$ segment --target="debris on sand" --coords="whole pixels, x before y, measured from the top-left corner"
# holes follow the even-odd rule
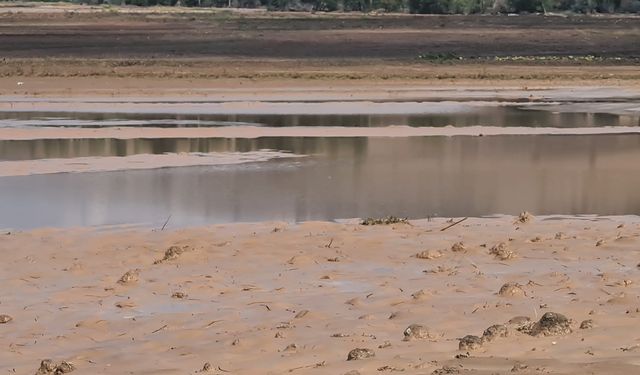
[[[462,252],[466,250],[466,248],[463,242],[455,242],[451,247],[451,251],[454,252]]]
[[[521,212],[514,223],[515,224],[524,224],[529,222],[533,220],[534,216],[528,212],[526,211],[522,212]]]
[[[592,329],[594,326],[594,321],[591,319],[586,320],[582,321],[579,328],[582,329]]]
[[[447,276],[453,276],[457,274],[458,273],[457,268],[448,267],[441,265],[440,265],[435,268],[423,270],[422,272],[428,274],[447,274]]]
[[[404,370],[403,368],[399,368],[387,365],[385,365],[378,368],[377,367],[377,371],[381,372],[385,371],[398,372],[403,372]]]
[[[154,264],[160,264],[166,261],[177,259],[180,255],[189,250],[189,246],[186,245],[181,247],[179,246],[173,245],[175,246],[170,246],[165,252],[163,258],[154,262]]]
[[[438,250],[426,250],[416,254],[415,257],[419,259],[424,259],[428,260],[435,259],[442,257],[442,252]]]
[[[173,293],[171,297],[177,299],[182,299],[187,298],[187,294],[183,292],[178,291],[178,292]]]
[[[508,330],[506,326],[501,324],[497,324],[489,327],[483,332],[482,339],[484,342],[488,342],[492,341],[497,338],[508,337]]]
[[[554,237],[557,240],[561,240],[567,238],[566,234],[562,232],[557,232]]]
[[[281,351],[286,352],[296,352],[298,347],[297,346],[295,343],[293,343],[288,345]]]
[[[48,374],[59,375],[69,373],[75,371],[75,366],[71,362],[63,361],[59,364],[55,365],[53,361],[49,359],[44,359],[46,360],[42,360],[40,366],[34,375],[50,375]]]
[[[10,322],[14,319],[10,316],[5,314],[1,314],[0,317],[0,324],[5,324]]]
[[[136,282],[140,279],[139,278],[140,269],[136,269],[134,270],[130,270],[128,271],[123,275],[121,277],[118,281],[118,283],[123,284],[128,284]]]
[[[498,293],[498,295],[502,296],[503,297],[521,297],[526,295],[526,293],[520,284],[512,282],[508,282],[510,283],[505,283],[500,289]]]
[[[459,350],[464,351],[471,351],[476,350],[481,348],[483,344],[483,340],[480,337],[472,335],[468,335],[460,339],[459,346]]]
[[[203,365],[203,366],[200,372],[208,372],[213,370],[211,363],[207,362]]]
[[[407,341],[425,339],[430,339],[434,337],[430,332],[428,328],[422,325],[418,324],[410,324],[403,332],[404,337],[403,341]]]
[[[375,355],[374,351],[370,349],[366,348],[358,348],[351,350],[348,354],[347,361],[358,360],[374,357]]]
[[[561,314],[553,312],[547,312],[542,316],[538,322],[532,324],[524,325],[517,330],[533,336],[555,336],[568,334],[572,332],[571,325],[571,320]]]
[[[114,304],[116,307],[124,309],[125,308],[132,308],[136,306],[135,303],[128,301],[119,301]]]
[[[330,336],[330,337],[335,338],[343,338],[352,336],[350,334],[342,333],[335,333]]]
[[[512,368],[510,371],[513,372],[517,372],[525,370],[528,368],[528,365],[527,365],[517,362]]]
[[[508,260],[514,258],[516,255],[516,253],[512,251],[507,248],[507,244],[504,242],[502,242],[490,248],[489,254],[494,255],[496,259],[503,260]]]
[[[386,225],[402,223],[403,224],[408,224],[408,219],[406,218],[400,218],[393,216],[386,216],[388,217],[380,218],[367,218],[363,220],[360,224],[363,225]]]
[[[434,370],[431,375],[436,375],[455,374],[459,374],[460,372],[460,368],[451,366],[443,366],[442,368]]]
[[[417,300],[422,300],[427,298],[428,296],[428,294],[422,289],[419,290],[411,294],[412,299]]]
[[[345,301],[345,304],[350,305],[355,307],[358,306],[362,305],[362,301],[361,298],[357,297],[355,297]]]
[[[388,348],[392,346],[391,342],[389,341],[385,341],[384,343],[379,345],[378,348],[381,349]]]
[[[604,239],[600,239],[596,242],[595,246],[598,247],[599,247],[605,244],[605,240]]]

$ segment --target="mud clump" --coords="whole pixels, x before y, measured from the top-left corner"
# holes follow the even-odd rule
[[[207,362],[203,365],[203,366],[200,372],[209,372],[213,370],[211,363]]]
[[[69,373],[75,371],[75,366],[71,362],[63,361],[57,365],[50,359],[46,359],[42,360],[40,366],[34,375],[50,375],[48,374],[59,375]]]
[[[1,314],[0,317],[0,324],[5,324],[10,322],[14,319],[10,316],[5,314]]]
[[[493,325],[487,328],[483,333],[482,340],[485,342],[489,342],[494,340],[497,338],[507,337],[508,335],[508,330],[506,326],[499,324],[495,325]]]
[[[48,359],[44,359],[46,360],[42,360],[40,366],[36,372],[35,375],[42,375],[51,374],[55,371],[56,367],[52,360]]]
[[[130,270],[128,271],[123,275],[121,277],[118,281],[119,284],[129,284],[137,282],[139,280],[139,276],[140,270],[138,269],[134,269],[136,270]]]
[[[68,373],[75,371],[75,367],[72,363],[64,361],[57,366],[55,371],[54,372],[56,375]]]
[[[406,218],[400,218],[393,216],[386,216],[388,217],[380,218],[366,218],[359,224],[367,226],[374,225],[381,225],[400,224],[398,223],[404,224],[408,224],[408,219]]]
[[[524,290],[520,284],[516,283],[505,283],[500,289],[497,294],[503,297],[522,297],[526,295],[526,294]]]
[[[502,242],[490,248],[489,254],[494,256],[497,259],[502,260],[502,261],[511,259],[516,257],[516,253],[509,249],[508,248],[506,243]]]
[[[412,299],[417,301],[425,299],[428,297],[428,294],[422,289],[419,290],[411,294]]]
[[[471,351],[476,350],[481,348],[483,344],[483,340],[480,337],[472,335],[468,335],[460,339],[459,346],[459,350],[464,351]]]
[[[434,370],[431,375],[436,375],[455,374],[459,374],[460,372],[460,368],[451,366],[443,366],[442,368]]]
[[[560,240],[568,238],[567,237],[567,235],[563,232],[557,232],[554,237],[556,240]]]
[[[534,336],[556,336],[568,334],[572,332],[571,325],[571,320],[562,314],[551,312],[546,312],[538,322],[531,324],[522,326],[518,331]]]
[[[581,322],[580,327],[580,329],[592,329],[594,326],[594,322],[592,319],[588,319]]]
[[[175,246],[170,246],[165,252],[163,258],[154,262],[154,264],[160,264],[164,262],[176,259],[185,252],[189,250],[189,246],[182,246],[184,247],[177,246],[173,245]]]
[[[521,212],[514,223],[515,224],[525,224],[533,220],[534,216],[529,213],[530,212],[525,211],[523,212]]]
[[[435,259],[439,258],[443,256],[442,252],[438,250],[426,250],[416,254],[415,257],[419,259],[424,259],[428,260]]]
[[[347,360],[348,361],[356,360],[360,360],[368,358],[375,357],[375,354],[373,350],[366,348],[357,348],[352,350],[348,353]]]
[[[188,295],[186,293],[178,291],[178,292],[173,293],[171,297],[175,299],[184,299],[188,297]]]
[[[525,327],[528,327],[533,324],[533,323],[529,317],[525,316],[517,316],[515,317],[510,319],[506,324],[508,327],[514,329],[518,331],[522,331]]]
[[[463,242],[455,242],[451,247],[451,251],[454,252],[463,252],[467,249],[466,248]]]
[[[433,336],[430,332],[428,328],[422,325],[418,324],[410,324],[403,332],[404,337],[402,341],[420,340],[433,338]]]
[[[516,363],[512,368],[510,371],[512,372],[516,372],[523,371],[527,369],[528,369],[528,365],[527,365],[520,363]]]

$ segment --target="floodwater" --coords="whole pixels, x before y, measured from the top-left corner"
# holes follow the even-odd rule
[[[526,105],[497,105],[491,102],[484,105],[454,104],[448,103],[432,103],[424,107],[425,113],[390,113],[362,114],[199,114],[147,114],[125,113],[39,112],[0,112],[0,127],[32,127],[36,126],[97,128],[104,127],[205,127],[236,126],[244,125],[277,127],[306,126],[378,127],[396,125],[403,125],[415,127],[474,126],[474,125],[495,126],[556,127],[560,128],[581,127],[640,126],[640,114],[621,115],[609,113],[589,113],[550,111],[544,110],[545,106],[539,103],[534,106]],[[359,107],[354,103],[354,110]],[[390,104],[385,102],[379,106]]]
[[[253,139],[56,139],[16,141],[0,140],[0,161],[193,152],[245,152],[269,149],[307,156],[228,166],[206,166],[90,173],[66,173],[0,178],[0,228],[30,228],[48,226],[139,224],[159,227],[170,217],[169,226],[272,220],[298,221],[393,215],[420,218],[431,216],[454,217],[517,213],[526,210],[536,214],[587,214],[616,215],[640,213],[640,134],[611,134],[607,135],[520,135],[386,138],[350,137],[269,137]],[[586,122],[584,114],[573,114],[577,120],[562,125],[578,127],[607,125]],[[543,111],[526,111],[534,116],[555,116]],[[615,124],[622,116],[609,115],[606,122]],[[463,127],[457,118],[450,113],[448,122]],[[554,126],[542,121],[538,126]],[[511,120],[501,123],[513,127]],[[286,124],[298,121],[287,118]]]

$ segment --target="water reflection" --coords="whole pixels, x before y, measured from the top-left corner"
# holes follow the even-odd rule
[[[640,118],[636,116],[601,113],[574,113],[570,112],[556,113],[543,110],[531,110],[524,106],[507,105],[509,106],[468,106],[465,111],[438,113],[410,114],[370,114],[337,115],[327,114],[293,115],[253,115],[245,114],[223,115],[171,114],[100,113],[22,112],[0,112],[0,127],[55,126],[96,128],[110,126],[197,127],[250,125],[279,127],[302,126],[329,126],[374,127],[396,125],[404,125],[416,127],[468,126],[479,125],[502,126],[559,127],[638,126]]]
[[[254,139],[230,138],[178,138],[156,139],[40,139],[34,140],[0,141],[0,161],[44,159],[49,158],[67,158],[96,156],[100,157],[111,156],[125,156],[137,154],[152,154],[198,152],[202,153],[215,152],[248,152],[266,149],[286,151],[307,155],[349,150],[356,154],[360,153],[360,147],[367,142],[366,138],[353,138],[279,137],[267,137]]]
[[[258,140],[199,140],[207,144],[237,149],[269,147],[316,155],[302,160],[284,160],[229,167],[200,167],[104,173],[66,174],[0,178],[0,227],[29,228],[48,225],[61,226],[127,223],[162,223],[170,213],[172,226],[259,220],[327,220],[349,217],[380,216],[390,214],[413,217],[440,216],[477,216],[498,213],[516,214],[525,209],[537,214],[640,214],[640,135],[599,135],[594,136],[513,136],[467,137],[359,138],[269,138]],[[185,140],[167,140],[171,145]]]

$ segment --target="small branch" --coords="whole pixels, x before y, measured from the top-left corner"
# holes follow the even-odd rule
[[[165,325],[153,331],[152,334],[154,334],[162,330],[163,330],[169,326],[167,325]]]
[[[208,328],[215,324],[216,323],[223,321],[224,320],[215,320],[211,322],[204,327],[204,328]]]
[[[449,225],[448,226],[441,229],[440,231],[444,231],[458,224],[459,224],[468,219],[468,217],[466,217],[462,219]]]
[[[172,215],[170,214],[164,223],[161,229],[161,231],[163,231],[168,223]]]

